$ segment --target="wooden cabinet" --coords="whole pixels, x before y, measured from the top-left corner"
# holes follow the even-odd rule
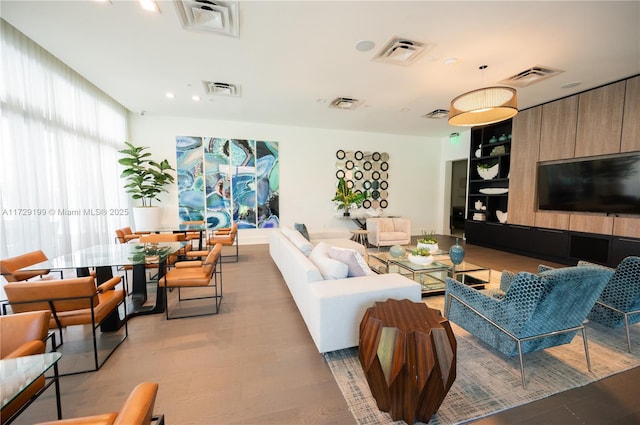
[[[618,153],[620,149],[625,88],[625,80],[579,94],[578,116],[576,142],[575,157],[582,157],[605,154]]]
[[[511,143],[511,172],[509,181],[511,189],[508,200],[508,222],[513,224],[530,225],[534,224],[536,204],[536,161],[538,156],[542,107],[536,107],[521,112],[513,118],[513,139]]]
[[[574,158],[576,138],[578,111],[578,96],[572,96],[542,106],[542,118],[540,132],[540,139],[539,160],[544,161]]]
[[[469,194],[467,200],[468,220],[487,222],[499,222],[497,211],[507,212],[510,165],[510,159],[512,136],[512,119],[498,123],[481,127],[474,127],[471,131],[471,143],[469,167]]]
[[[624,104],[624,114],[622,130],[621,152],[640,151],[640,75],[626,81],[626,88]]]

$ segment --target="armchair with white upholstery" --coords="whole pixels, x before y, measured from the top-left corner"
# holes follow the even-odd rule
[[[411,220],[404,218],[393,218],[384,217],[380,218],[367,218],[366,223],[368,242],[377,247],[383,246],[406,245],[410,243],[411,239]]]

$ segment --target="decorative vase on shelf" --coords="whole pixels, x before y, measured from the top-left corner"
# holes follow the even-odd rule
[[[463,261],[465,253],[464,247],[462,247],[459,243],[459,238],[456,238],[456,242],[455,245],[451,246],[449,253],[451,262],[455,265],[459,265]]]
[[[497,136],[493,136],[489,139],[489,143],[494,143],[498,141],[499,140],[495,137]]]
[[[507,136],[504,134],[502,134],[498,139],[498,141],[503,142],[507,140]]]

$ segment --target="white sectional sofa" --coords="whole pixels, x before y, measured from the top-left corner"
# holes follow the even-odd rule
[[[300,233],[291,229],[281,227],[281,230],[274,230],[270,237],[269,248],[271,256],[281,273],[320,353],[328,352],[359,345],[359,325],[366,309],[372,306],[375,301],[383,301],[389,298],[408,299],[417,302],[421,301],[421,288],[419,284],[397,273],[385,274],[373,274],[364,276],[325,280],[317,266],[307,257],[309,246],[304,246],[307,256],[300,248],[299,238],[295,243],[284,234]],[[360,245],[346,239],[333,241],[342,248],[349,247],[356,248]],[[364,249],[361,245],[359,251]]]

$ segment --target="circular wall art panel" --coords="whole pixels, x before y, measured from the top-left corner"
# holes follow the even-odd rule
[[[345,176],[345,172],[342,170],[337,170],[336,175],[337,178],[339,179],[343,179]]]
[[[349,170],[353,169],[355,165],[353,161],[351,160],[347,160],[345,164],[345,168]]]
[[[371,189],[371,182],[369,180],[365,180],[367,181],[364,181],[363,186],[365,190],[367,190]]]
[[[336,157],[341,160],[345,158],[346,154],[345,155],[345,151],[341,150],[338,150],[336,153]]]
[[[355,155],[353,151],[346,151],[345,156],[345,158],[349,160],[353,160],[355,159]]]
[[[386,181],[381,181],[380,184],[380,189],[385,190],[389,189],[388,188],[388,182]]]
[[[379,161],[381,157],[380,153],[378,152],[373,152],[372,156],[372,160],[375,161]]]
[[[339,149],[336,153],[337,160],[335,164],[337,170],[335,175],[339,179],[344,179],[348,187],[355,193],[361,193],[368,192],[369,198],[362,203],[362,208],[386,208],[388,204],[386,200],[388,196],[388,180],[389,156],[388,152],[354,151]]]
[[[362,180],[363,176],[363,172],[360,170],[356,170],[354,174],[354,178],[357,180]]]
[[[378,171],[373,171],[372,174],[372,179],[375,180],[379,180],[380,178],[380,172]]]
[[[369,199],[365,199],[367,200],[363,201],[363,204],[362,204],[364,208],[369,209],[367,208],[371,208],[371,201]]]
[[[351,180],[347,180],[346,182],[347,186],[349,189],[353,189],[354,187],[354,182]]]
[[[383,152],[381,155],[381,160],[386,162],[387,161],[389,160],[389,154],[387,152]]]
[[[388,197],[388,191],[384,190],[381,190],[380,193],[380,198],[383,199],[387,199]]]
[[[388,201],[386,199],[382,199],[384,200],[381,200],[379,204],[382,209],[383,207],[383,209],[388,207]]]
[[[373,190],[371,194],[371,197],[374,199],[378,199],[380,196],[380,192],[377,190]]]
[[[375,190],[379,189],[379,182],[377,180],[373,180],[371,183],[372,190],[373,189],[377,189]]]
[[[369,161],[365,161],[363,164],[364,171],[365,170],[371,170],[372,166],[372,163]]]
[[[377,200],[372,200],[371,204],[372,208],[376,209],[379,208],[380,208],[380,202]]]
[[[363,152],[359,151],[356,151],[354,157],[355,159],[359,161],[363,159],[364,155]]]
[[[389,167],[388,163],[386,162],[382,162],[380,165],[380,169],[383,171],[387,171]]]

